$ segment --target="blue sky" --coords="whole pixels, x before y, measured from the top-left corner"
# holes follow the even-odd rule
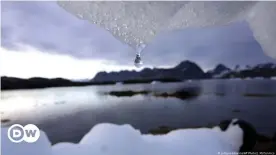
[[[135,69],[133,65],[133,60],[136,53],[129,46],[116,39],[107,31],[97,25],[93,25],[87,21],[79,19],[67,12],[56,4],[56,2],[1,2],[1,60],[1,69],[2,75],[13,76],[25,78],[36,76],[49,77],[61,77],[74,79],[91,78],[99,71],[116,71],[124,69]],[[265,62],[272,62],[273,60],[265,55],[257,41],[255,40],[251,31],[246,22],[239,22],[227,26],[206,28],[190,28],[176,31],[165,34],[158,34],[151,44],[144,50],[142,54],[145,66],[166,67],[175,65],[181,61],[186,59],[194,61],[198,64],[205,70],[212,68],[219,63],[223,63],[228,66],[232,67],[237,64],[244,66],[248,64],[252,65]]]

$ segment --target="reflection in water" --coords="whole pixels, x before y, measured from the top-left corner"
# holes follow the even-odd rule
[[[119,85],[105,86],[74,87],[66,88],[54,88],[35,90],[13,91],[6,91],[2,93],[2,100],[1,104],[12,109],[8,104],[20,105],[20,100],[22,108],[26,105],[33,109],[22,109],[18,108],[17,111],[4,111],[5,119],[9,119],[14,123],[32,123],[37,125],[46,132],[52,142],[65,141],[69,141],[76,142],[96,124],[104,122],[108,122],[118,124],[130,124],[145,133],[152,129],[162,126],[168,126],[178,128],[182,128],[204,126],[210,124],[216,124],[222,120],[235,117],[243,119],[253,124],[260,133],[273,134],[276,130],[276,125],[271,118],[276,118],[275,109],[276,109],[275,96],[259,97],[250,97],[242,95],[247,93],[264,94],[276,94],[276,81],[268,80],[208,80],[204,81],[195,81],[179,83],[170,83],[164,84],[160,83],[154,84]],[[136,91],[150,90],[152,92],[173,92],[182,88],[192,87],[191,86],[201,87],[201,95],[193,100],[182,100],[175,98],[157,98],[151,95],[136,95],[132,97],[116,97],[99,95],[100,92],[121,91],[131,90]],[[35,102],[38,106],[31,107],[32,104],[24,103],[28,101]],[[223,96],[213,95],[218,93],[224,94]]]
[[[36,102],[35,98],[21,97],[13,97],[3,100],[1,99],[3,103],[1,105],[1,112],[10,112],[8,113],[12,112],[23,111],[21,110],[25,111],[28,111],[35,108],[36,104]]]

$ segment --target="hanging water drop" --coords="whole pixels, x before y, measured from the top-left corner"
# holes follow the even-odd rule
[[[139,47],[138,45],[136,56],[134,61],[134,65],[138,68],[142,67],[143,63],[141,57],[141,52],[145,47],[146,45],[142,43],[141,42]]]
[[[143,61],[142,63],[140,52],[136,54],[136,57],[134,61],[134,65],[138,68],[139,68],[143,65]]]

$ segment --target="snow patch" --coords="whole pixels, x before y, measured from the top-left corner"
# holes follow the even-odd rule
[[[228,74],[232,71],[228,70],[224,70],[226,71],[223,71],[219,74],[213,76],[213,78],[220,78],[227,74]]]

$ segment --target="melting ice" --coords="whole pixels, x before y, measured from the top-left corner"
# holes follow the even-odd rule
[[[213,155],[218,153],[216,152],[238,152],[240,146],[230,145],[234,142],[236,143],[241,142],[242,130],[238,128],[234,128],[228,132],[223,132],[215,128],[186,129],[173,131],[165,135],[151,135],[143,134],[129,125],[118,125],[106,123],[102,123],[95,126],[82,138],[80,142],[76,144],[67,142],[58,143],[52,146],[46,134],[42,130],[40,134],[41,135],[37,142],[33,143],[28,143],[24,142],[20,143],[14,143],[9,140],[7,134],[9,128],[1,128],[1,132],[2,148],[1,153],[4,155],[173,155],[203,155]],[[239,135],[240,139],[234,139],[226,137],[230,131],[233,137],[234,135]]]
[[[87,20],[93,23],[98,24],[108,30],[116,37],[134,48],[142,42],[147,44],[154,38],[156,34],[165,31],[187,28],[188,27],[196,27],[215,26],[227,24],[241,20],[246,20],[249,24],[253,32],[256,39],[264,49],[265,53],[274,58],[276,58],[276,43],[276,31],[275,27],[276,23],[276,2],[248,1],[216,1],[212,2],[208,1],[204,2],[192,1],[193,2],[183,1],[161,1],[157,2],[149,1],[140,1],[136,2],[128,1],[112,1],[108,2],[104,1],[89,1],[85,2],[69,1],[59,1],[58,4],[67,11],[82,19]]]

